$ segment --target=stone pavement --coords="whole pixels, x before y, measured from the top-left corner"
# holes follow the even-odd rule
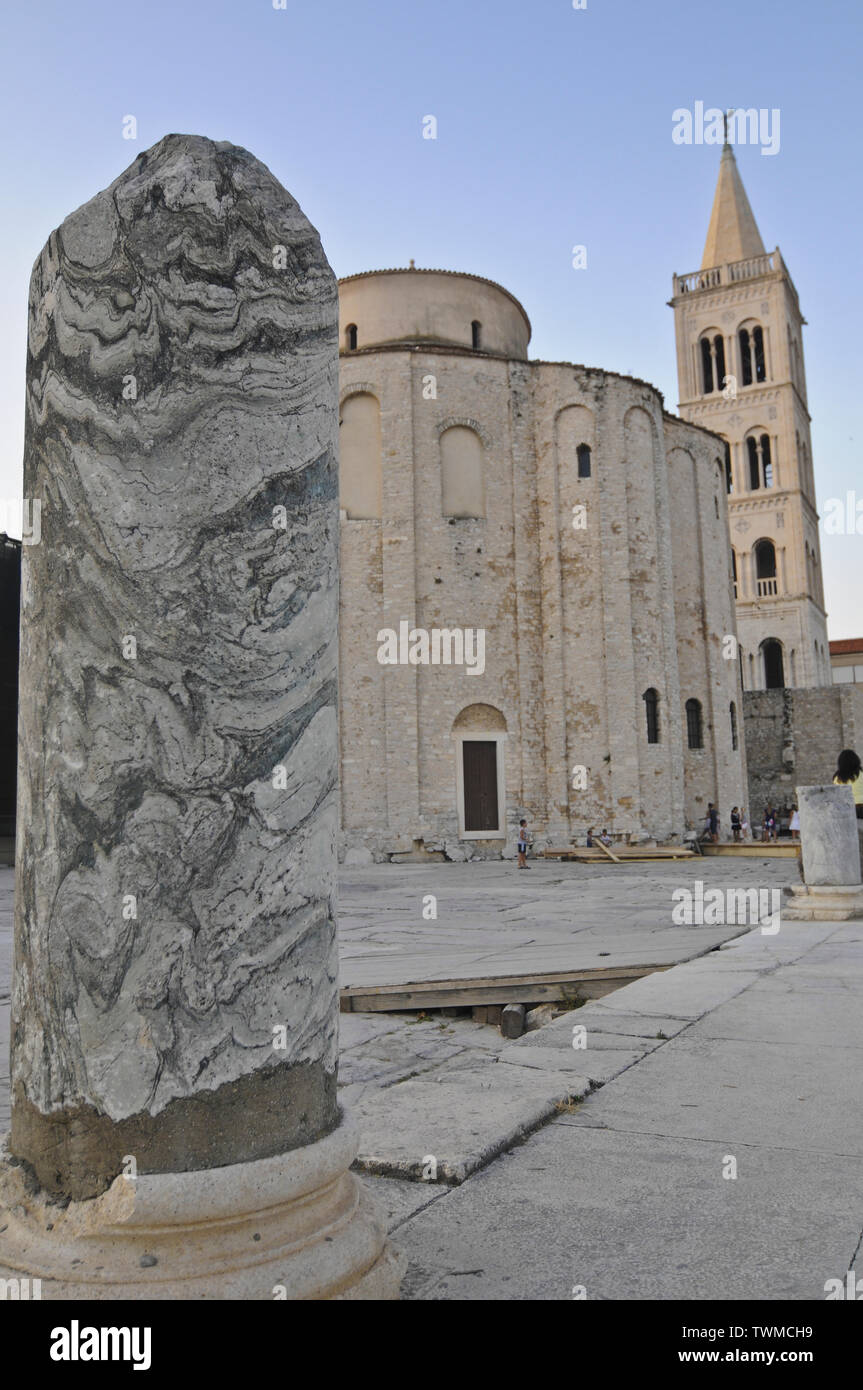
[[[528,873],[505,861],[452,864],[386,864],[363,868],[343,868],[340,874],[340,953],[342,986],[368,986],[433,980],[595,969],[641,964],[670,965],[708,951],[742,929],[734,926],[673,926],[671,919],[673,889],[701,880],[711,888],[783,887],[800,881],[796,859],[697,858],[692,860],[602,865],[533,860]],[[423,919],[423,901],[430,894],[437,899],[437,920]]]
[[[502,1049],[497,1070],[532,1057],[552,1066],[555,1052],[570,1059],[636,1045],[642,1054],[624,1070],[457,1187],[380,1177],[370,1180],[391,1211],[391,1229],[410,1262],[403,1296],[423,1300],[571,1300],[583,1288],[587,1299],[824,1300],[826,1282],[863,1267],[863,922],[784,925],[775,937],[752,931],[710,955],[633,983]],[[586,1027],[586,1049],[573,1050],[573,1027]],[[429,1156],[436,1152],[432,1116],[426,1128]]]

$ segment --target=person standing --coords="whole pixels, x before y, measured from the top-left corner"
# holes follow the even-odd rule
[[[853,749],[845,749],[839,754],[837,770],[832,779],[833,783],[839,785],[850,785],[854,796],[855,810],[858,819],[863,819],[863,770],[861,770],[861,759]]]
[[[768,802],[764,812],[763,823],[763,831],[762,838],[765,840],[775,840],[776,815],[771,802]]]
[[[799,811],[796,805],[792,808],[792,812],[789,824],[789,828],[792,840],[798,840],[800,827]]]
[[[719,815],[716,806],[711,801],[708,805],[708,810],[707,821],[710,840],[714,843],[718,842],[719,836]]]
[[[518,865],[519,869],[526,869],[530,868],[526,858],[528,846],[528,838],[527,823],[526,819],[522,819],[519,824],[518,839],[517,843]]]
[[[738,806],[732,807],[730,818],[733,838],[733,842],[739,842],[741,837],[741,819]]]

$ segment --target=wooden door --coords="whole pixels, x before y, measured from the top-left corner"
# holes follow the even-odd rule
[[[499,828],[497,761],[497,743],[493,741],[465,740],[462,745],[463,753],[464,825],[466,832],[497,832]]]

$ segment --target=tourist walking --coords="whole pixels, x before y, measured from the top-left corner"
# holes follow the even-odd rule
[[[853,749],[845,749],[839,754],[837,770],[832,779],[834,784],[841,785],[850,785],[854,796],[855,810],[858,819],[863,819],[863,771],[861,771],[861,759]]]

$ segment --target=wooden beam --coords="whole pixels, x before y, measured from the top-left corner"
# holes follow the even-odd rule
[[[544,974],[430,981],[391,985],[347,987],[340,989],[340,1008],[342,1012],[410,1011],[425,1009],[474,1005],[497,1005],[513,1002],[533,1003],[564,1000],[576,1004],[579,999],[599,997],[643,976],[670,968],[665,965],[636,965]]]

